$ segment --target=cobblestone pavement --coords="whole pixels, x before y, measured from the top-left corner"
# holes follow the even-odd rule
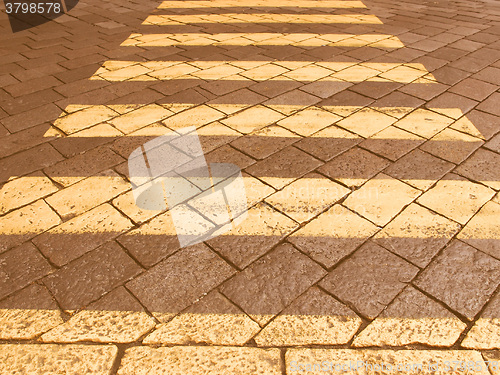
[[[293,374],[299,363],[425,363],[427,368],[407,373],[431,373],[427,364],[448,361],[475,362],[469,373],[500,374],[493,364],[488,370],[485,361],[500,361],[500,70],[500,3],[495,0],[430,1],[238,0],[191,1],[83,0],[67,15],[30,30],[12,34],[3,10],[0,28],[0,373],[48,374]],[[204,243],[180,249],[169,212],[141,211],[134,204],[127,173],[127,159],[132,150],[156,136],[195,124],[209,162],[235,162],[243,171],[250,217],[234,230]],[[364,366],[349,373],[371,372]],[[309,374],[327,373],[314,367]]]

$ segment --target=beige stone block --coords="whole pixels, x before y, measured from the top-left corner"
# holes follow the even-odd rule
[[[0,373],[5,374],[38,374],[42,375],[57,374],[75,375],[90,374],[106,375],[110,372],[117,353],[117,347],[110,345],[64,345],[50,344],[46,345],[30,344],[2,344],[0,347]]]
[[[262,330],[254,339],[259,346],[285,346],[308,345],[338,345],[347,343],[360,327],[362,321],[353,311],[316,287],[313,287],[296,300]]]
[[[499,375],[500,373],[500,351],[495,351],[497,352],[484,352],[482,353],[485,360],[485,361],[489,361],[489,369],[492,375]]]
[[[272,349],[221,347],[200,346],[178,347],[162,347],[158,348],[144,347],[136,347],[127,349],[121,363],[118,375],[159,374],[220,375],[231,375],[235,374],[246,375],[281,375],[281,369],[280,350]]]
[[[122,115],[114,118],[109,122],[112,124],[118,129],[124,133],[127,134],[156,122],[159,122],[172,115],[173,112],[157,104],[150,104],[142,107]],[[169,133],[169,129],[165,129],[165,133]]]
[[[100,105],[95,105],[59,118],[55,121],[54,125],[63,131],[68,135],[101,123],[105,122],[118,115],[117,113],[106,106]]]
[[[289,349],[285,358],[287,375],[295,374],[301,369],[309,375],[324,375],[332,366],[333,370],[329,373],[341,373],[349,375],[364,375],[376,373],[381,373],[385,375],[402,374],[443,375],[452,373],[454,361],[465,362],[474,362],[478,367],[472,373],[480,375],[488,375],[489,373],[480,352],[469,350],[366,350],[341,349]],[[445,367],[445,362],[449,362],[450,368]]]
[[[450,125],[454,120],[426,109],[417,109],[396,123],[395,126],[416,134],[425,138],[431,138],[440,131]]]
[[[257,105],[244,110],[226,119],[221,120],[221,122],[235,130],[245,134],[251,133],[253,131],[274,123],[284,117],[284,115],[269,108],[259,105]]]
[[[431,139],[419,148],[441,158],[457,164],[462,162],[485,142],[479,139],[452,129],[448,128],[431,138]]]
[[[182,128],[189,126],[194,126],[199,127],[220,119],[225,116],[224,113],[212,108],[205,105],[194,107],[181,112],[176,114],[161,122],[165,125],[171,129],[175,129]]]
[[[303,136],[308,136],[332,124],[341,119],[341,117],[320,108],[315,107],[311,107],[298,112],[278,122],[278,124],[293,132]]]
[[[354,192],[344,201],[344,205],[380,226],[387,224],[393,218],[407,205],[420,195],[420,191],[411,187],[400,181],[381,173],[366,183],[358,190]]]
[[[448,174],[431,189],[417,199],[419,203],[441,214],[450,219],[454,220],[463,225],[489,200],[494,196],[494,191],[482,185],[471,182],[463,178],[453,174]]]
[[[370,108],[365,108],[353,114],[338,122],[337,125],[364,137],[369,137],[391,125],[397,120],[392,117]]]
[[[355,338],[353,346],[357,347],[380,346],[402,346],[414,344],[422,344],[441,347],[453,346],[466,326],[461,320],[439,304],[409,285],[384,311]]]

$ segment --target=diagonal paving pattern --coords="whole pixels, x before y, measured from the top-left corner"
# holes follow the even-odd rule
[[[37,358],[39,373],[194,373],[293,374],[293,364],[356,361],[393,363],[473,361],[480,373],[489,373],[485,362],[498,360],[500,348],[500,234],[495,224],[500,213],[498,159],[500,78],[499,5],[488,1],[423,4],[411,1],[396,4],[380,1],[295,0],[241,1],[85,2],[54,22],[3,38],[0,85],[0,304],[2,373],[14,373],[29,358]],[[180,249],[169,212],[142,211],[134,205],[128,182],[127,159],[132,150],[155,137],[192,124],[197,127],[208,162],[235,162],[243,171],[250,217],[233,231],[204,243]]]

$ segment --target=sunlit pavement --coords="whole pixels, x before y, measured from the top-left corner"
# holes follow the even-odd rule
[[[12,34],[4,11],[0,25],[0,374],[292,374],[316,364],[304,373],[325,374],[321,363],[424,364],[405,373],[500,374],[500,291],[500,7],[499,1],[344,1],[340,0],[82,1],[68,14],[34,29]],[[169,212],[144,211],[135,206],[128,177],[127,159],[133,150],[155,137],[189,126],[196,126],[208,162],[233,163],[242,169],[250,216],[234,230],[207,242],[180,249]],[[362,366],[344,373],[369,373],[375,370]],[[381,373],[402,373],[394,367]],[[429,364],[442,364],[437,372]]]

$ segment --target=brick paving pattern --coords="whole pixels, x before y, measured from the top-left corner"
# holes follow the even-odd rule
[[[0,373],[129,374],[290,374],[297,362],[431,363],[438,361],[472,361],[480,367],[469,373],[500,375],[500,369],[483,361],[500,361],[500,76],[500,4],[494,0],[435,1],[339,0],[195,0],[191,1],[83,0],[67,14],[38,27],[12,34],[4,10],[0,23],[0,353]],[[153,138],[186,126],[196,126],[208,162],[231,162],[242,168],[250,217],[234,230],[204,243],[180,249],[170,212],[144,211],[135,206],[128,179],[127,158],[134,149]],[[362,368],[348,373],[367,373]]]

